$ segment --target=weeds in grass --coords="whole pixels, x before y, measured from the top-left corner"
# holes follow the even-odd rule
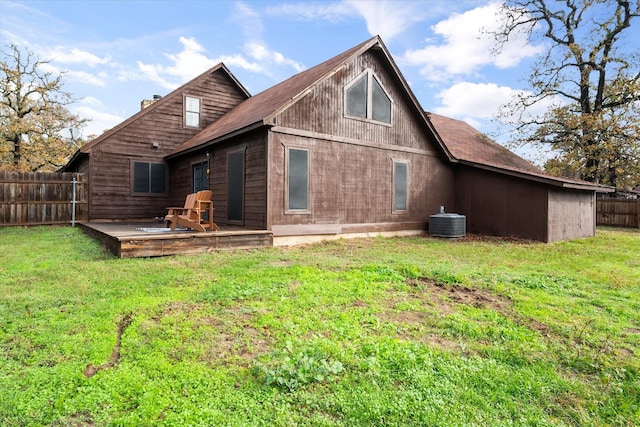
[[[290,392],[294,391],[301,386],[317,383],[323,383],[335,380],[344,368],[341,362],[311,349],[294,350],[292,342],[288,340],[283,351],[276,352],[273,356],[275,360],[267,363],[257,362],[253,369],[254,375],[268,386],[272,385]]]
[[[640,276],[636,254],[640,253],[640,236],[637,232],[599,231],[595,238],[547,245],[499,240],[451,241],[418,237],[338,241],[298,247],[133,260],[114,259],[75,228],[0,229],[0,424],[10,426],[37,425],[372,425],[595,426],[640,424],[640,299]],[[114,327],[125,313],[135,313],[135,321],[121,328],[118,363],[89,377],[82,374],[88,363],[99,367],[114,350]]]

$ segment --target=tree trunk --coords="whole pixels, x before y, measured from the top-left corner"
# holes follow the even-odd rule
[[[21,149],[20,136],[18,135],[13,135],[13,136],[10,140],[13,144],[14,149],[13,150],[13,165],[15,169],[17,169],[21,161]]]

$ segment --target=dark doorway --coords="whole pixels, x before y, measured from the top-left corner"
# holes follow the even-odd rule
[[[206,190],[209,188],[208,181],[208,162],[207,161],[199,163],[193,164],[192,168],[193,184],[193,192],[197,192],[202,190]]]
[[[228,221],[231,221],[242,224],[243,220],[244,183],[244,151],[229,153],[227,162],[228,172]]]

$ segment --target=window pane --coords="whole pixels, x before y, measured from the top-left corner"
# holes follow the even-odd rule
[[[163,164],[150,164],[150,193],[165,193],[166,189],[166,166]]]
[[[138,192],[149,193],[149,164],[140,162],[134,162],[134,192]]]
[[[378,82],[374,77],[372,80],[373,103],[372,108],[372,119],[378,121],[387,123],[391,123],[391,103],[389,99]]]
[[[195,127],[199,127],[199,113],[189,112],[187,110],[185,117],[185,124],[186,126]]]
[[[394,162],[394,210],[407,210],[407,204],[408,164],[406,163]]]
[[[185,110],[188,112],[192,112],[199,113],[200,111],[200,99],[188,97],[186,97],[186,106]]]
[[[292,210],[304,210],[308,209],[308,151],[296,149],[289,149],[289,168],[288,187],[289,193],[288,208]]]
[[[347,114],[365,118],[367,117],[367,75],[365,74],[351,86],[347,90],[346,100],[347,104],[346,109]]]

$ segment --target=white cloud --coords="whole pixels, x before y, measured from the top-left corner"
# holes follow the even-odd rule
[[[343,2],[306,2],[304,3],[285,3],[266,8],[265,12],[270,15],[281,16],[287,16],[300,19],[313,21],[318,20],[333,22],[339,22],[345,19],[353,16],[354,9],[349,3]]]
[[[424,20],[432,10],[423,2],[391,0],[345,0],[340,2],[318,2],[286,3],[266,8],[266,14],[274,16],[283,16],[312,21],[326,21],[332,23],[343,21],[348,19],[361,18],[365,20],[369,35],[380,35],[385,41],[389,41],[396,37],[413,24]]]
[[[86,127],[81,130],[80,137],[86,139],[92,136],[99,136],[105,131],[110,129],[122,122],[126,118],[104,111],[104,105],[98,100],[92,97],[88,97],[81,100],[81,102],[71,107],[70,109],[73,113],[83,117],[91,118],[91,121],[87,123]]]
[[[95,73],[91,73],[84,71],[75,71],[73,70],[68,72],[69,78],[82,83],[87,84],[103,87],[106,86],[107,74],[103,72]]]
[[[435,113],[476,123],[480,120],[486,120],[494,118],[500,113],[505,113],[505,106],[519,97],[525,97],[533,95],[530,91],[519,90],[504,86],[500,86],[494,83],[483,83],[461,82],[439,92],[436,96],[441,102],[441,106],[434,109]],[[539,101],[527,109],[525,117],[529,118],[541,115],[556,106],[562,105],[562,100],[558,98],[547,98]]]
[[[206,55],[206,50],[195,38],[179,37],[180,42],[183,46],[182,50],[176,54],[165,54],[166,58],[170,60],[171,65],[153,64],[146,64],[137,60],[138,70],[143,74],[136,76],[131,73],[121,73],[121,79],[129,79],[134,78],[151,80],[161,86],[171,90],[221,62],[228,66],[235,66],[251,72],[258,73],[273,77],[276,66],[288,68],[292,68],[297,72],[304,70],[304,66],[296,61],[286,58],[282,53],[271,50],[263,43],[254,41],[248,42],[243,46],[243,53],[228,55],[223,55],[212,59]]]
[[[108,64],[111,60],[109,56],[101,58],[89,52],[81,50],[77,48],[71,48],[71,49],[59,46],[54,47],[56,48],[43,52],[43,57],[59,63],[70,64],[83,64],[92,67],[97,65]]]
[[[161,86],[171,90],[217,64],[219,61],[209,58],[204,54],[205,50],[194,38],[180,37],[179,40],[183,47],[179,53],[175,54],[164,54],[171,61],[171,65],[166,66],[159,64],[146,64],[137,60],[138,69],[142,72],[143,77],[155,82]]]
[[[247,5],[241,2],[236,2],[232,18],[242,30],[245,38],[249,40],[258,40],[262,38],[264,30],[264,27],[260,13],[251,8]]]
[[[293,68],[296,72],[300,72],[304,70],[305,66],[294,60],[286,58],[282,53],[270,50],[263,44],[255,42],[250,42],[245,45],[245,48],[250,56],[256,60],[269,64],[274,64],[287,66]]]
[[[442,106],[434,109],[435,113],[450,117],[460,118],[473,124],[478,122],[478,120],[490,119],[499,111],[501,106],[512,100],[519,92],[509,87],[503,86],[499,86],[494,83],[482,83],[460,82],[438,93],[435,97],[441,100]]]
[[[402,59],[403,63],[422,67],[421,73],[430,80],[437,80],[448,79],[452,75],[470,75],[476,72],[482,66],[491,65],[502,69],[516,66],[525,58],[530,57],[540,52],[543,47],[529,45],[527,39],[524,34],[513,34],[499,55],[492,55],[494,40],[487,32],[498,30],[500,5],[495,2],[484,6],[473,9],[461,14],[454,14],[449,18],[438,23],[432,27],[434,33],[443,39],[444,43],[437,43],[433,40],[428,40],[426,46],[421,49],[407,51]]]
[[[419,2],[383,1],[385,0],[375,1],[351,0],[346,2],[352,7],[365,19],[368,32],[372,35],[380,35],[385,41],[389,41],[403,32],[411,25],[417,22],[424,20],[429,10],[425,3]]]

